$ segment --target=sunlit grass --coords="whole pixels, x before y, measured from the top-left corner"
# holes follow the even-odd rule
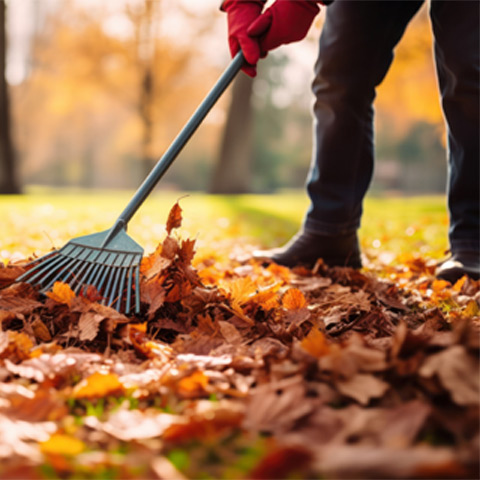
[[[148,254],[166,236],[164,227],[170,208],[179,198],[183,213],[182,237],[196,238],[198,250],[204,248],[225,249],[226,255],[232,243],[262,246],[274,246],[282,244],[299,228],[308,205],[308,201],[304,192],[291,192],[268,195],[215,196],[194,192],[183,198],[183,192],[157,192],[149,198],[134,217],[129,226],[129,234],[143,246]],[[0,196],[1,233],[0,242],[0,260],[13,260],[44,253],[55,247],[60,247],[73,237],[103,230],[111,226],[131,197],[131,192],[106,191],[96,192],[55,190],[49,191],[36,189],[22,196]],[[367,198],[360,237],[363,249],[373,257],[387,252],[393,256],[417,252],[425,256],[440,257],[447,248],[447,234],[448,222],[444,198],[440,196],[428,197],[388,198]]]

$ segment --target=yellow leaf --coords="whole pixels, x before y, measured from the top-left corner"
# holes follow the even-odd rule
[[[474,317],[479,315],[480,313],[480,309],[476,301],[472,299],[467,304],[465,308],[462,312],[464,316],[469,317]]]
[[[295,288],[290,288],[284,295],[282,298],[282,305],[285,309],[290,310],[298,310],[305,307],[307,304],[306,300],[302,292]]]
[[[75,299],[75,294],[68,284],[61,282],[55,282],[51,292],[47,292],[46,295],[50,298],[60,303],[69,305],[74,297]]]
[[[79,383],[74,389],[73,394],[73,398],[79,399],[92,398],[99,398],[124,392],[124,386],[119,380],[116,374],[109,373],[105,374],[96,372]]]
[[[307,352],[311,355],[315,357],[321,357],[329,352],[329,346],[323,334],[319,329],[313,328],[305,338],[301,342],[301,347]]]
[[[241,306],[245,304],[253,296],[257,293],[257,288],[256,284],[252,281],[250,277],[241,277],[228,282],[224,283],[224,287],[228,292],[230,296],[232,308],[238,313],[242,314],[242,310]]]
[[[52,454],[70,456],[75,456],[81,453],[85,450],[85,444],[80,440],[75,438],[68,435],[63,434],[55,433],[49,439],[44,442],[40,443],[40,449],[42,453],[47,454]]]

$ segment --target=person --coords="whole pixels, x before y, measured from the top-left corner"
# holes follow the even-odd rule
[[[266,9],[263,0],[225,0],[220,8],[227,14],[229,47],[233,56],[242,48],[247,63],[243,69],[249,76],[255,76],[257,61],[278,46],[300,40],[305,37],[316,15],[326,5],[326,16],[320,39],[313,83],[314,103],[314,141],[312,162],[307,182],[310,205],[299,232],[283,247],[254,252],[254,257],[291,267],[298,265],[313,266],[320,257],[327,265],[360,268],[362,264],[357,233],[361,221],[363,200],[372,178],[374,155],[373,104],[377,87],[385,77],[393,60],[395,48],[410,21],[423,4],[423,0],[398,1],[386,0],[337,0],[320,2],[313,0],[277,0]],[[450,257],[438,266],[436,276],[452,282],[466,274],[478,280],[480,274],[479,187],[479,70],[479,1],[445,0],[431,0],[430,16],[434,39],[434,52],[439,89],[448,133],[448,196]]]

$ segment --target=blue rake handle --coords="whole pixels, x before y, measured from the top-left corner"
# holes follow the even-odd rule
[[[171,165],[196,130],[214,105],[235,77],[245,63],[243,53],[239,51],[213,87],[167,150],[159,160],[150,173],[138,189],[126,207],[116,221],[114,226],[105,240],[104,245],[118,232],[120,228],[126,229],[126,225],[146,199]]]

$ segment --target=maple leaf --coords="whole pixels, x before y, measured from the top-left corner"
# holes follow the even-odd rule
[[[308,304],[302,292],[298,289],[294,288],[289,288],[285,293],[282,298],[282,305],[285,309],[290,310],[298,310],[303,308]]]
[[[47,292],[46,295],[50,298],[59,303],[65,304],[69,306],[74,298],[75,298],[75,294],[69,285],[65,283],[56,281],[54,284],[51,291]]]

